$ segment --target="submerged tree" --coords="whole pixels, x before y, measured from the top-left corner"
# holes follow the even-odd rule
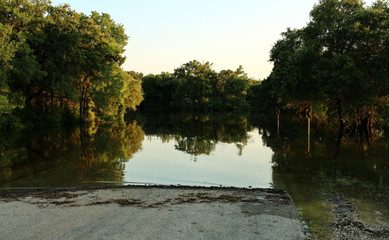
[[[310,22],[302,29],[288,30],[282,34],[283,38],[276,43],[271,51],[271,60],[274,64],[273,71],[263,86],[270,87],[268,95],[275,98],[276,103],[284,107],[307,108],[312,105],[317,112],[327,112],[330,116],[335,112],[341,124],[348,122],[364,129],[370,128],[376,113],[377,106],[382,105],[389,96],[388,88],[389,78],[389,56],[388,52],[389,40],[389,12],[388,1],[377,1],[367,8],[361,0],[322,0],[312,9]]]

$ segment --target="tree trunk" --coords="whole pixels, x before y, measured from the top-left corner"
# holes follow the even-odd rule
[[[81,92],[79,106],[80,104],[80,108],[79,110],[80,114],[79,119],[80,117],[80,122],[86,122],[87,120],[87,115],[86,117],[87,109],[87,87],[85,86],[83,86]]]
[[[341,124],[339,128],[338,136],[337,139],[336,144],[336,148],[334,153],[334,157],[332,158],[337,158],[340,154],[341,145],[344,133],[344,124]]]
[[[82,86],[80,97],[79,104],[79,118],[80,122],[84,122],[84,111],[83,107],[85,99],[84,95],[85,89],[85,88],[86,87]]]
[[[341,99],[337,99],[336,101],[337,105],[338,119],[340,128],[344,128],[343,113],[342,107],[342,103]]]
[[[277,122],[277,136],[281,135],[280,134],[280,109],[278,108],[276,108]]]

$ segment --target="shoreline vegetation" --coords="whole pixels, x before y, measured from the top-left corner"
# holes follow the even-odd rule
[[[10,132],[22,128],[56,126],[79,123],[97,126],[102,123],[124,123],[124,114],[135,110],[148,111],[186,112],[202,114],[245,112],[254,115],[261,113],[281,115],[287,112],[305,114],[308,119],[331,122],[352,135],[368,140],[383,134],[383,129],[388,127],[389,106],[389,30],[389,12],[388,1],[376,1],[370,7],[358,0],[322,0],[312,9],[310,22],[302,29],[287,29],[271,50],[270,59],[275,65],[268,78],[258,81],[248,78],[241,65],[235,70],[224,70],[217,72],[212,69],[212,63],[194,60],[177,67],[174,72],[143,76],[142,72],[124,71],[120,66],[125,62],[124,51],[128,39],[123,26],[115,22],[109,14],[93,12],[89,15],[76,12],[67,5],[54,6],[48,1],[0,1],[1,46],[0,93],[0,124],[2,132]]]
[[[275,65],[269,77],[261,81],[250,79],[240,65],[235,71],[229,69],[216,72],[212,67],[213,63],[194,60],[183,64],[170,73],[144,75],[133,71],[125,71],[121,67],[125,60],[124,51],[128,39],[123,26],[115,22],[109,14],[93,12],[89,15],[76,12],[67,5],[54,6],[46,0],[29,1],[0,1],[0,132],[7,134],[12,134],[21,130],[40,129],[80,124],[87,135],[97,132],[97,128],[107,123],[118,127],[125,126],[125,118],[131,122],[137,111],[149,114],[172,113],[189,113],[198,117],[210,115],[238,115],[243,113],[253,119],[260,115],[277,116],[278,129],[282,118],[294,115],[308,119],[308,126],[312,124],[338,129],[337,142],[341,142],[345,136],[370,144],[383,136],[389,127],[389,7],[388,1],[377,0],[369,7],[359,0],[321,0],[312,8],[310,21],[302,29],[287,29],[271,50],[270,59]]]
[[[54,6],[47,0],[0,0],[0,128],[3,165],[19,164],[22,155],[26,153],[42,153],[40,157],[50,156],[47,166],[69,160],[57,154],[73,149],[76,156],[88,163],[98,162],[101,168],[109,165],[117,169],[123,169],[123,162],[114,160],[127,160],[140,149],[145,133],[181,137],[181,144],[177,149],[194,155],[212,152],[211,141],[242,142],[247,141],[247,126],[258,127],[264,143],[273,150],[274,175],[286,177],[280,184],[286,182],[292,185],[290,195],[299,196],[297,189],[312,189],[313,199],[320,198],[319,190],[333,195],[323,197],[328,204],[322,208],[331,212],[337,237],[352,236],[359,231],[376,234],[378,239],[389,236],[387,224],[384,229],[370,228],[360,212],[362,220],[354,218],[358,203],[352,194],[337,195],[347,189],[354,194],[356,186],[372,199],[379,195],[387,202],[387,189],[362,185],[338,158],[351,159],[348,165],[359,164],[353,161],[362,155],[375,166],[361,165],[358,170],[380,175],[382,180],[388,165],[386,154],[389,124],[389,1],[378,0],[368,6],[360,0],[319,0],[310,13],[310,21],[300,29],[287,29],[273,46],[269,57],[274,66],[269,76],[261,80],[250,79],[241,65],[235,70],[214,71],[212,63],[193,60],[179,66],[171,73],[165,72],[147,75],[123,69],[125,47],[129,39],[120,23],[116,23],[109,14],[93,12],[88,15],[74,10],[68,5]],[[71,130],[31,138],[27,141],[28,151],[19,146],[21,138],[28,139],[32,131],[43,129],[56,131],[62,128]],[[304,201],[305,195],[294,202],[304,208],[305,219],[317,219],[316,212],[310,216],[309,208],[318,210]],[[308,178],[306,165],[313,155],[319,167]],[[198,130],[203,134],[202,145],[192,146]],[[318,221],[312,228],[319,235],[324,222]],[[3,171],[1,177],[11,179],[13,173]],[[335,179],[330,164],[337,167]],[[95,169],[86,164],[86,173]],[[7,162],[10,155],[15,163]],[[166,125],[165,118],[173,122]],[[296,180],[305,175],[301,183]],[[308,135],[304,126],[308,125]],[[46,145],[53,146],[48,151]],[[347,222],[341,221],[344,215]]]

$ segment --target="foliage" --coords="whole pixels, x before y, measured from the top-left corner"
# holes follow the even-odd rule
[[[211,69],[212,64],[208,62],[203,64],[195,60],[189,62],[184,64],[180,67],[175,70],[173,75],[178,83],[178,88],[174,96],[174,105],[180,108],[190,107],[199,110],[205,109],[208,107],[212,91],[211,87],[211,83],[216,77],[216,72]]]
[[[141,107],[144,109],[166,108],[173,105],[174,98],[173,97],[176,90],[178,86],[178,82],[174,80],[172,74],[164,72],[157,75],[148,75],[142,78],[142,88],[145,95],[145,99],[142,103]]]
[[[212,69],[212,64],[208,62],[202,63],[196,60],[193,60],[175,69],[173,73],[162,73],[158,75],[150,75],[143,77],[142,86],[145,93],[145,100],[142,104],[144,109],[153,108],[164,108],[169,107],[185,111],[225,111],[238,110],[243,111],[248,109],[248,104],[246,100],[248,90],[252,80],[248,79],[241,65],[236,71],[228,70],[223,70],[218,73]]]
[[[389,54],[388,50],[389,42],[389,8],[388,1],[377,1],[370,6],[365,6],[361,0],[322,0],[311,10],[311,19],[307,26],[301,29],[289,29],[282,34],[282,38],[272,47],[270,59],[274,64],[272,73],[261,86],[254,89],[253,99],[262,99],[267,97],[274,100],[272,105],[276,107],[306,109],[312,106],[317,113],[326,112],[329,116],[336,115],[341,124],[348,123],[358,128],[363,127],[366,132],[370,130],[377,113],[377,109],[385,110],[382,100],[389,96]],[[264,93],[264,97],[256,96]]]
[[[7,114],[11,113],[14,107],[14,105],[9,103],[8,99],[4,96],[0,94],[0,114]]]
[[[106,180],[119,182],[123,181],[124,171],[124,164],[130,160],[136,152],[141,149],[144,137],[144,133],[137,123],[133,121],[126,124],[107,124],[91,131],[86,125],[64,131],[59,131],[59,129],[40,129],[40,131],[26,129],[20,134],[0,135],[0,183],[6,183],[21,184],[25,187],[32,186],[37,183],[33,179],[24,177],[34,175],[47,171],[47,176],[50,176],[50,181],[43,183],[48,187],[67,187],[73,183],[77,185],[86,186],[90,181],[89,185],[96,185],[96,181]],[[37,185],[41,186],[42,182]]]
[[[36,0],[16,1],[0,1],[0,61],[1,65],[0,74],[0,92],[7,90],[9,100],[19,104],[23,104],[25,108],[37,113],[47,115],[59,113],[68,116],[69,111],[81,121],[104,120],[113,120],[122,119],[127,108],[135,109],[143,99],[140,80],[132,77],[120,68],[125,59],[123,55],[127,39],[123,26],[114,22],[108,14],[93,12],[89,15],[79,13],[71,9],[68,5],[52,6],[50,2],[45,0]]]
[[[13,115],[9,114],[3,114],[5,115],[0,115],[0,132],[7,132],[15,130],[18,130],[22,128],[22,126],[18,118]]]

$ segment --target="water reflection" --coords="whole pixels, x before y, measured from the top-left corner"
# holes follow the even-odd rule
[[[371,224],[378,224],[383,221],[389,223],[389,208],[386,204],[389,200],[389,139],[381,134],[379,138],[372,135],[369,141],[363,140],[357,136],[345,131],[344,126],[330,127],[324,123],[313,119],[308,124],[308,133],[307,129],[307,121],[305,117],[283,116],[279,125],[277,119],[261,118],[254,120],[255,125],[259,128],[264,142],[275,152],[272,157],[273,167],[273,187],[287,189],[295,201],[305,220],[318,239],[332,239],[335,218],[335,214],[331,211],[334,207],[331,199],[341,197],[354,204],[357,210],[355,214],[363,219],[372,219]],[[277,126],[282,126],[279,130]]]
[[[257,187],[271,187],[271,150],[263,145],[257,130],[251,127],[246,116],[237,114],[231,115],[192,115],[170,114],[154,114],[149,115],[145,114],[134,116],[142,126],[147,137],[143,144],[143,149],[141,153],[135,155],[131,162],[126,165],[126,179],[132,182],[145,182],[161,184],[202,185],[204,186],[215,185],[246,187],[250,186]]]
[[[31,187],[70,187],[89,186],[104,183],[109,184],[113,183],[120,184],[128,182],[163,184],[174,184],[207,185],[211,183],[215,185],[269,187],[271,183],[271,165],[270,161],[271,149],[263,147],[257,131],[251,127],[246,116],[236,114],[228,116],[224,115],[193,115],[165,114],[141,115],[137,114],[129,118],[126,125],[87,126],[80,128],[63,131],[46,131],[48,130],[26,132],[10,141],[2,138],[3,142],[0,146],[8,151],[3,151],[1,157],[1,172],[0,183],[2,188]],[[139,152],[143,145],[147,147]],[[181,175],[185,170],[187,174]],[[126,163],[131,160],[131,165]],[[192,165],[195,161],[197,166]]]
[[[330,239],[333,231],[331,225],[337,216],[331,211],[334,207],[333,199],[340,196],[353,204],[357,209],[357,215],[373,224],[381,222],[389,222],[389,158],[389,141],[383,130],[375,131],[375,135],[358,137],[350,131],[346,132],[343,126],[331,126],[314,118],[307,122],[307,117],[291,116],[277,113],[272,115],[252,118],[238,114],[224,115],[136,114],[128,116],[126,125],[92,126],[62,131],[50,131],[46,130],[24,133],[19,136],[7,135],[0,136],[0,188],[37,187],[94,186],[101,183],[112,184],[121,184],[126,182],[164,184],[201,185],[205,186],[216,185],[247,187],[271,187],[285,189],[291,194],[304,219],[318,239]]]
[[[144,133],[141,128],[135,121],[123,126],[103,126],[94,129],[87,126],[80,128],[63,131],[54,131],[26,132],[19,136],[15,136],[1,139],[0,172],[1,170],[0,181],[3,188],[12,187],[38,187],[83,186],[92,185],[87,182],[104,181],[123,181],[124,172],[124,163],[130,159],[141,147],[144,136]]]
[[[175,149],[184,152],[193,156],[198,156],[204,154],[209,155],[214,151],[217,144],[220,143],[234,143],[238,149],[240,154],[241,155],[245,145],[246,145],[249,137],[248,132],[252,129],[249,124],[246,116],[237,114],[231,115],[177,115],[160,114],[156,115],[150,116],[145,115],[145,119],[153,119],[152,122],[145,120],[143,125],[146,135],[157,136],[165,142],[173,140],[176,142]]]

